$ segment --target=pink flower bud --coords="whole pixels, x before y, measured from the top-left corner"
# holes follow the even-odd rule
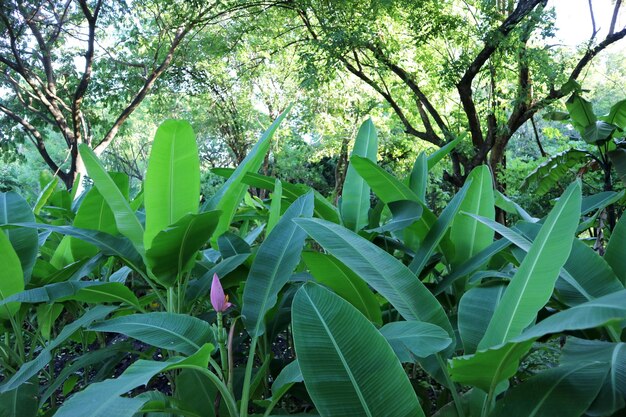
[[[233,305],[228,301],[228,295],[225,295],[224,291],[219,278],[216,273],[214,274],[211,287],[210,293],[210,297],[211,303],[213,307],[216,312],[224,312]]]

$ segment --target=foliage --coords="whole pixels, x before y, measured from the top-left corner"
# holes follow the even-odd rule
[[[580,181],[571,183],[545,218],[534,218],[514,201],[496,191],[488,167],[479,166],[438,216],[425,200],[429,173],[453,148],[431,156],[420,154],[411,173],[401,180],[384,170],[362,146],[375,146],[372,120],[363,122],[338,206],[304,184],[293,184],[257,173],[286,114],[277,118],[235,170],[219,171],[228,180],[212,194],[200,199],[199,153],[191,125],[179,120],[164,121],[155,136],[143,185],[137,194],[130,194],[128,177],[107,171],[88,146],[79,148],[94,186],[75,199],[53,179],[32,205],[13,192],[1,194],[0,227],[1,262],[8,268],[0,287],[1,324],[7,335],[0,344],[2,413],[14,417],[28,417],[43,413],[61,416],[104,415],[129,416],[165,413],[177,415],[282,415],[312,407],[320,415],[429,415],[479,417],[508,414],[547,415],[567,409],[568,416],[612,415],[626,406],[622,347],[626,320],[623,253],[624,216],[620,220],[602,258],[583,241],[584,231],[596,224],[594,214],[615,200],[605,194],[583,196]],[[555,364],[526,372],[526,357],[543,351],[546,339],[565,340],[565,347],[554,352]],[[510,228],[495,222],[494,204],[523,218]],[[22,397],[39,406],[29,408],[16,405]],[[265,199],[251,185],[272,192]]]

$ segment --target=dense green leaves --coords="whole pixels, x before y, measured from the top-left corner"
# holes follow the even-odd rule
[[[306,387],[321,416],[348,416],[359,415],[372,417],[381,415],[406,416],[424,416],[423,412],[407,376],[390,346],[370,322],[346,301],[317,285],[307,283],[296,294],[293,304],[293,329],[296,352]]]

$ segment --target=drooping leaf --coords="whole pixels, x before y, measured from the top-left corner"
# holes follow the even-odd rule
[[[39,353],[36,358],[23,364],[9,379],[4,381],[0,386],[0,393],[2,393],[13,390],[17,388],[29,380],[51,362],[52,358],[52,351],[64,342],[79,329],[90,325],[94,321],[104,318],[117,307],[99,305],[87,311],[79,318],[66,325],[61,331],[58,336],[44,347]]]
[[[359,415],[372,417],[384,415],[403,416],[424,416],[423,412],[407,376],[393,351],[384,338],[367,319],[348,303],[328,290],[308,282],[297,292],[293,304],[293,333],[296,352],[306,387],[316,407],[321,416],[350,416]]]
[[[99,248],[103,255],[117,256],[131,264],[136,265],[141,263],[139,254],[128,239],[125,238],[112,236],[106,233],[87,229],[82,229],[71,226],[57,226],[39,223],[17,223],[13,226],[18,226],[36,229],[43,229],[78,238],[94,245]]]
[[[493,242],[494,232],[488,227],[482,224],[472,217],[461,215],[456,215],[450,228],[450,239],[454,245],[454,257],[450,260],[453,265],[460,265],[487,247]],[[491,172],[485,164],[473,169],[466,181],[472,181],[462,202],[459,211],[478,215],[492,219],[495,219],[494,195]]]
[[[309,270],[316,280],[330,288],[336,293],[349,302],[371,321],[382,326],[382,317],[380,307],[377,298],[364,281],[349,268],[330,255],[314,252],[305,252],[301,254]]]
[[[144,185],[144,202],[146,217],[146,228],[144,238],[144,245],[146,249],[150,248],[153,239],[162,231],[181,220],[185,215],[197,213],[200,199],[200,165],[195,135],[191,126],[188,122],[180,120],[167,120],[159,126],[153,142]]]
[[[368,284],[387,299],[406,320],[429,322],[443,328],[452,338],[454,334],[451,325],[442,307],[433,295],[411,271],[396,258],[370,242],[341,226],[319,219],[298,219],[294,221],[302,228],[328,252],[349,268]]]
[[[209,343],[196,350],[198,351],[193,356],[185,358],[175,357],[162,362],[143,360],[138,360],[129,367],[117,378],[91,384],[87,388],[71,397],[56,413],[54,417],[132,417],[149,399],[145,397],[121,397],[135,388],[145,385],[156,375],[162,372],[182,368],[186,365],[194,365],[199,367],[206,368],[213,348]]]
[[[96,304],[109,302],[116,303],[123,303],[141,310],[137,296],[127,287],[121,283],[111,282],[106,283],[102,283],[99,285],[86,286],[77,291],[74,295],[67,297],[66,299],[81,301],[87,303]]]
[[[561,366],[543,371],[507,392],[504,398],[497,403],[494,412],[490,415],[496,417],[526,417],[553,416],[558,415],[576,417],[581,416],[595,398],[607,373],[607,365],[597,362],[586,362],[565,366]]]
[[[121,234],[127,237],[139,251],[143,251],[143,236],[144,232],[143,227],[132,209],[131,209],[127,200],[102,165],[93,151],[85,144],[79,144],[79,150],[89,175],[93,180],[95,186],[113,211],[117,227]]]
[[[24,283],[29,284],[32,270],[38,255],[38,238],[37,231],[32,229],[16,228],[7,229],[3,229],[8,237],[20,261],[24,277]],[[0,193],[0,225],[5,225],[10,223],[31,222],[35,222],[35,217],[28,204],[20,195],[14,192],[8,192],[6,193]]]
[[[401,200],[389,203],[388,206],[393,216],[392,220],[377,228],[368,230],[368,231],[380,233],[400,231],[409,227],[420,219],[423,213],[423,207],[421,204],[408,200]]]
[[[561,364],[578,364],[598,361],[606,364],[609,370],[605,378],[599,393],[587,411],[587,415],[612,415],[626,406],[626,343],[612,343],[596,340],[586,340],[571,337],[567,341],[561,359]]]
[[[585,151],[574,149],[567,150],[552,156],[547,160],[539,165],[525,178],[520,189],[525,189],[532,184],[536,184],[536,188],[535,193],[539,196],[543,195],[550,190],[574,167],[586,160],[589,157]]]
[[[536,239],[507,288],[494,314],[484,337],[479,344],[480,349],[500,344],[520,334],[535,318],[537,313],[546,303],[550,297],[561,268],[565,263],[570,253],[577,224],[580,217],[581,197],[581,183],[575,182],[565,191],[555,206],[550,212]]]
[[[612,135],[616,131],[617,127],[608,123],[601,121],[596,121],[595,123],[586,127],[581,135],[584,141],[590,144],[600,145],[611,139]]]
[[[404,363],[411,363],[415,362],[416,358],[424,358],[433,355],[446,349],[452,342],[446,331],[439,327],[429,323],[413,321],[402,321],[398,322],[392,322],[383,326],[380,331],[392,348],[400,361]]]
[[[162,312],[153,312],[119,317],[90,325],[89,329],[94,331],[120,333],[157,347],[189,355],[193,354],[205,343],[214,342],[213,333],[209,324],[202,320],[188,315]]]
[[[186,214],[176,222],[156,234],[152,240],[151,245],[146,252],[146,261],[151,271],[160,283],[166,287],[173,286],[180,275],[191,268],[195,255],[207,242],[217,226],[221,213],[217,211],[208,211],[197,214]]]
[[[350,163],[347,170],[342,193],[341,208],[342,219],[345,226],[351,230],[356,231],[360,230],[368,224],[368,213],[370,206],[370,187]],[[367,119],[359,128],[351,156],[359,156],[370,160],[375,163],[377,156],[378,143],[377,132],[371,119]]]
[[[313,212],[313,197],[311,193],[301,197],[292,204],[281,218],[276,226],[259,247],[249,273],[244,289],[242,315],[247,332],[253,337],[262,335],[265,331],[264,315],[275,305],[279,291],[286,284],[299,261],[306,233],[296,226],[293,219],[311,217]]]

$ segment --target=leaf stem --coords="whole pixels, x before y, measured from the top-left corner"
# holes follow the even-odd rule
[[[253,365],[254,361],[256,346],[258,338],[257,336],[252,337],[249,353],[248,360],[245,372],[244,383],[242,393],[240,412],[240,417],[247,417],[248,413],[248,406],[250,394],[250,385]]]
[[[437,354],[436,357],[445,379],[447,385],[451,393],[455,407],[458,417],[466,417],[463,409],[461,400],[458,394],[455,383],[451,380],[448,371],[447,367],[442,358],[441,354]]]

